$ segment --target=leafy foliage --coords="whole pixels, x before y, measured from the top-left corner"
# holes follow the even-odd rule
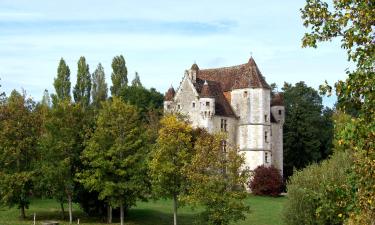
[[[38,138],[40,134],[40,125],[38,116],[35,112],[35,104],[31,99],[27,99],[14,89],[4,105],[0,105],[0,178],[0,203],[7,205],[10,207],[16,205],[21,209],[21,217],[25,219],[25,213],[24,209],[28,207],[30,196],[33,188],[32,184],[35,177],[34,163],[37,159],[37,152],[36,147]]]
[[[204,206],[204,210],[201,214],[201,222],[205,224],[220,225],[230,224],[232,221],[245,220],[245,213],[249,211],[249,207],[245,205],[244,201],[247,195],[245,188],[245,184],[248,178],[248,173],[240,170],[244,163],[244,156],[239,154],[235,148],[228,147],[224,150],[222,144],[225,139],[225,134],[210,135],[205,131],[201,131],[194,145],[194,152],[191,163],[187,167],[186,172],[189,183],[188,192],[184,197],[185,201],[194,205]]]
[[[104,200],[112,206],[118,206],[125,205],[128,207],[135,205],[136,200],[144,197],[148,190],[148,185],[146,179],[146,170],[147,168],[145,163],[146,157],[142,130],[140,128],[140,123],[138,113],[135,107],[124,103],[119,99],[115,97],[112,101],[108,101],[103,104],[103,109],[100,110],[96,123],[96,129],[88,141],[82,155],[83,164],[87,167],[79,173],[78,177],[79,181],[89,190],[98,192],[100,200]]]
[[[91,92],[94,107],[97,108],[99,108],[102,101],[104,101],[107,99],[107,95],[108,89],[107,85],[105,81],[105,76],[104,69],[101,64],[102,63],[99,63],[95,71],[92,75],[92,94]]]
[[[309,224],[313,225],[336,224],[343,224],[344,220],[349,216],[348,210],[352,205],[353,198],[351,169],[352,161],[348,152],[337,152],[329,159],[324,161],[320,164],[313,164],[301,171],[296,171],[287,184],[288,194],[288,199],[284,211],[284,223],[292,225]]]
[[[91,86],[91,78],[89,70],[89,66],[90,65],[86,64],[86,60],[85,57],[81,56],[78,62],[78,66],[77,81],[73,91],[74,99],[76,103],[80,103],[84,108],[88,107],[90,102]]]
[[[284,177],[286,178],[293,174],[293,168],[301,169],[313,162],[316,162],[331,154],[331,147],[330,143],[332,138],[333,125],[330,116],[331,111],[327,110],[323,111],[322,100],[317,91],[312,88],[307,86],[304,82],[300,82],[293,85],[286,83],[283,88],[284,94],[285,114],[284,135]],[[325,135],[321,135],[323,131]]]
[[[256,168],[253,173],[253,176],[250,182],[250,186],[251,190],[255,195],[278,196],[282,192],[283,184],[283,179],[278,169],[272,166],[269,167],[262,165]]]
[[[70,70],[68,66],[66,64],[63,58],[61,58],[59,64],[57,72],[57,76],[54,80],[54,84],[53,84],[55,89],[56,95],[52,95],[55,103],[58,100],[67,100],[71,98],[71,93]]]
[[[124,58],[121,54],[120,56],[115,56],[112,61],[112,67],[113,71],[111,75],[112,85],[110,88],[112,97],[113,96],[119,96],[120,93],[123,88],[127,86],[128,82],[127,73],[128,73]]]
[[[338,105],[343,112],[352,113],[354,110],[356,117],[346,124],[346,128],[338,137],[340,144],[351,151],[354,157],[354,169],[358,190],[356,194],[356,210],[353,210],[348,221],[349,224],[371,224],[375,219],[375,197],[374,193],[375,179],[375,158],[375,119],[375,73],[374,69],[375,61],[375,50],[374,33],[375,15],[374,17],[375,4],[371,1],[343,0],[333,1],[333,5],[330,6],[327,2],[320,0],[307,0],[305,7],[301,11],[305,26],[310,29],[310,33],[305,34],[303,41],[303,46],[309,46],[316,47],[316,43],[320,41],[326,41],[339,37],[342,43],[341,47],[347,50],[349,60],[356,62],[357,68],[353,71],[347,71],[349,77],[344,81],[338,81],[335,85],[336,92],[338,99]],[[322,88],[323,92],[331,91],[332,87],[325,84]]]
[[[183,121],[178,120],[174,115],[168,115],[163,117],[160,122],[161,126],[157,140],[151,156],[151,160],[149,164],[150,169],[151,181],[153,186],[153,190],[156,195],[160,197],[173,198],[174,202],[174,211],[175,225],[176,225],[178,201],[179,196],[186,190],[187,185],[187,176],[184,171],[191,161],[192,151],[192,127]]]

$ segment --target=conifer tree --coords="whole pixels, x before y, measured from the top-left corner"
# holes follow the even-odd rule
[[[112,65],[112,69],[113,69],[111,77],[112,83],[112,85],[110,89],[111,91],[111,95],[114,96],[119,96],[122,89],[127,86],[128,82],[127,73],[127,69],[124,58],[121,54],[120,56],[116,56],[113,58]]]
[[[74,99],[76,103],[80,103],[84,108],[88,106],[90,102],[91,86],[91,77],[89,71],[89,66],[90,65],[86,64],[86,60],[85,57],[81,56],[78,62],[78,66],[77,81],[73,91]]]

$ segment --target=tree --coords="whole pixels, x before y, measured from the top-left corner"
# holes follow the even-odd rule
[[[112,206],[119,206],[121,225],[123,225],[124,219],[124,206],[129,207],[134,205],[137,199],[142,198],[147,188],[145,176],[147,168],[145,162],[146,157],[142,131],[139,118],[138,113],[135,107],[122,102],[120,99],[115,97],[110,101],[105,102],[99,113],[96,123],[96,129],[91,137],[88,141],[82,155],[83,164],[87,166],[78,176],[80,182],[90,191],[95,191],[99,193],[99,199],[105,200]]]
[[[124,101],[128,103],[136,106],[139,110],[142,120],[146,120],[146,118],[150,111],[154,111],[159,112],[163,109],[163,95],[157,91],[153,88],[149,89],[147,89],[142,86],[130,86],[123,88],[121,92],[120,91],[120,96]]]
[[[0,104],[4,103],[6,98],[6,96],[5,92],[0,92]],[[1,85],[0,83],[0,87],[1,89]]]
[[[233,148],[229,145],[223,147],[223,142],[226,138],[224,134],[218,134],[212,135],[203,130],[199,134],[194,144],[194,152],[191,161],[184,172],[187,176],[189,184],[188,189],[188,193],[184,195],[184,199],[195,206],[203,206],[204,210],[201,214],[201,223],[213,225],[225,225],[229,224],[233,221],[242,220],[246,219],[245,213],[249,212],[249,207],[244,203],[247,193],[245,187],[249,177],[248,171],[241,171],[245,161],[244,156],[239,154],[236,148]]]
[[[334,1],[331,7],[327,2],[320,0],[307,0],[305,7],[301,9],[304,25],[310,30],[305,35],[302,43],[304,47],[316,47],[317,42],[329,41],[338,37],[341,41],[341,47],[347,50],[348,55],[348,59],[356,63],[356,68],[351,71],[347,71],[348,76],[345,81],[338,81],[335,85],[336,92],[340,109],[344,112],[352,111],[353,104],[357,115],[346,126],[345,132],[342,132],[339,137],[341,145],[348,149],[351,149],[354,157],[354,170],[358,187],[356,195],[356,204],[350,216],[348,224],[371,224],[375,219],[375,196],[373,192],[375,184],[375,173],[369,171],[375,171],[375,142],[374,144],[375,134],[375,73],[374,69],[375,61],[375,50],[374,33],[375,15],[374,17],[375,4],[371,1],[344,0]],[[325,84],[322,88],[323,92],[330,92],[332,87]]]
[[[133,86],[142,87],[142,82],[141,84],[140,78],[138,72],[135,72],[135,76],[131,83],[132,85]]]
[[[91,86],[91,77],[89,71],[89,66],[90,65],[86,64],[86,60],[85,57],[81,56],[78,62],[77,82],[75,86],[73,91],[74,99],[76,103],[80,103],[84,108],[88,107],[90,102]]]
[[[63,204],[66,200],[68,202],[69,212],[69,220],[71,224],[73,219],[72,212],[72,200],[75,188],[75,175],[79,167],[80,161],[80,155],[83,148],[83,143],[85,132],[84,124],[85,119],[83,111],[80,104],[74,104],[66,100],[57,103],[51,110],[47,116],[44,128],[44,133],[39,143],[39,147],[41,156],[38,167],[39,169],[39,183],[42,189],[46,190],[48,195],[55,197],[60,202],[62,209],[62,213],[64,213]]]
[[[33,189],[33,180],[35,177],[34,163],[37,158],[37,153],[36,148],[37,142],[40,132],[40,123],[37,114],[34,112],[35,108],[35,104],[31,99],[27,99],[15,90],[13,90],[10,96],[7,100],[5,104],[0,106],[0,178],[0,202],[10,207],[16,205],[21,209],[20,214],[21,218],[25,218],[25,208],[28,208],[29,202],[29,198]]]
[[[161,126],[155,147],[151,155],[150,168],[150,174],[155,194],[160,197],[172,198],[173,200],[174,225],[177,225],[177,209],[180,195],[184,192],[187,186],[187,176],[184,171],[191,161],[192,151],[192,127],[183,121],[179,121],[174,115],[168,115],[160,120]]]
[[[112,84],[111,88],[110,88],[112,96],[119,96],[120,92],[123,88],[127,86],[128,82],[127,74],[127,70],[124,57],[121,55],[119,56],[115,56],[113,59],[112,63],[112,67],[113,71],[111,76]]]
[[[327,152],[328,154],[331,150],[325,147],[329,147],[326,141],[331,139],[321,134],[324,134],[332,137],[332,126],[324,122],[322,115],[323,106],[322,105],[322,100],[317,91],[312,88],[307,86],[304,82],[295,83],[295,86],[285,83],[283,88],[284,94],[285,113],[284,136],[284,179],[293,174],[293,168],[301,169],[313,162],[320,161]]]
[[[68,66],[66,64],[63,58],[61,58],[59,64],[57,72],[57,76],[54,80],[54,84],[56,95],[53,95],[53,97],[54,101],[59,100],[66,100],[71,98],[71,93],[70,70]]]
[[[101,102],[106,100],[107,98],[107,94],[108,90],[107,85],[105,81],[105,75],[104,70],[101,64],[102,63],[99,63],[95,71],[92,75],[92,94],[93,105],[97,108],[99,108]]]

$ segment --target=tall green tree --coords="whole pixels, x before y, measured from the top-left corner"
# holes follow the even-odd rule
[[[120,93],[123,88],[127,86],[128,82],[127,73],[128,73],[125,61],[123,55],[119,55],[121,56],[115,56],[112,61],[112,69],[113,69],[111,77],[112,82],[112,86],[110,88],[112,97],[113,96],[119,96]]]
[[[349,77],[344,81],[338,81],[335,85],[336,92],[340,108],[344,112],[350,112],[354,104],[355,105],[356,117],[346,124],[345,132],[342,132],[340,136],[340,142],[345,148],[350,149],[354,157],[354,171],[356,175],[356,182],[358,185],[356,196],[356,203],[350,215],[348,224],[372,224],[375,219],[375,197],[374,193],[375,179],[375,166],[375,122],[375,73],[374,69],[375,65],[375,53],[374,30],[375,18],[374,13],[375,9],[375,5],[373,1],[343,0],[334,1],[329,3],[323,0],[307,0],[304,8],[301,9],[303,21],[309,32],[304,35],[303,42],[303,47],[317,47],[317,43],[331,40],[337,37],[342,42],[341,47],[347,50],[348,55],[348,59],[356,63],[356,68],[352,70],[347,71]],[[328,85],[323,87],[324,91],[330,91],[332,88]]]
[[[63,58],[61,58],[59,64],[57,71],[57,76],[54,80],[53,84],[55,89],[56,94],[54,95],[53,96],[54,101],[59,100],[64,100],[71,99],[71,89],[70,74],[70,70],[65,61]]]
[[[6,96],[5,92],[0,92],[0,104],[4,103],[5,101]],[[1,89],[1,85],[0,83],[0,87]]]
[[[245,161],[244,156],[239,154],[237,150],[229,145],[223,145],[226,136],[223,134],[210,135],[204,129],[198,136],[194,144],[194,154],[191,163],[187,166],[186,173],[190,184],[188,189],[188,193],[184,196],[186,201],[196,206],[201,206],[205,207],[201,215],[200,219],[203,224],[218,225],[227,225],[234,221],[246,218],[245,213],[249,212],[249,208],[244,201],[248,195],[245,189],[249,176],[248,171],[242,171]]]
[[[34,164],[37,159],[37,143],[40,132],[40,122],[35,110],[35,104],[31,99],[27,99],[21,94],[14,90],[9,97],[4,105],[0,105],[0,193],[0,203],[4,204],[10,207],[17,205],[20,209],[20,214],[21,218],[25,218],[25,208],[28,208],[29,203],[29,199],[33,189],[33,181],[35,174]]]
[[[142,87],[142,84],[140,80],[140,76],[139,76],[138,72],[135,72],[135,76],[131,83],[132,86]]]
[[[104,69],[101,64],[102,63],[99,63],[95,71],[92,75],[92,94],[93,105],[97,108],[99,108],[101,102],[106,100],[107,98],[108,89],[107,84],[105,81],[105,76]]]
[[[332,137],[332,131],[333,127],[324,123],[324,119],[322,115],[323,111],[322,99],[316,90],[307,86],[304,82],[300,82],[293,85],[286,83],[283,88],[284,94],[285,113],[284,136],[284,177],[286,178],[293,174],[293,168],[301,169],[313,162],[321,161],[324,155],[330,152],[329,144],[327,143]]]
[[[120,93],[120,97],[126,102],[130,104],[135,105],[139,109],[141,118],[145,121],[150,111],[154,111],[159,112],[163,109],[163,95],[154,89],[155,88],[147,89],[142,86],[132,86],[134,85],[123,88]]]
[[[74,104],[67,100],[58,102],[49,112],[45,121],[44,132],[39,142],[39,146],[41,157],[38,166],[39,170],[39,174],[38,178],[41,189],[46,190],[48,195],[56,198],[61,204],[63,213],[64,209],[61,203],[68,202],[69,218],[71,224],[73,219],[72,210],[72,201],[75,189],[75,176],[80,164],[80,155],[82,151],[85,132],[85,117],[82,108],[80,104]]]
[[[123,102],[119,99],[115,97],[110,101],[105,102],[98,116],[96,123],[96,128],[92,136],[88,141],[82,155],[83,164],[87,166],[78,176],[79,180],[88,190],[99,192],[99,199],[105,200],[113,207],[120,206],[120,217],[121,225],[124,223],[124,206],[129,207],[135,204],[136,200],[143,197],[147,186],[145,176],[147,169],[145,161],[146,157],[143,136],[143,132],[140,126],[140,120],[136,108]]]
[[[188,185],[187,180],[187,175],[185,171],[188,165],[190,164],[192,155],[192,127],[183,121],[178,120],[174,115],[168,115],[161,119],[161,126],[155,147],[151,156],[152,158],[150,164],[150,173],[155,194],[160,197],[168,198],[172,198],[173,200],[174,225],[177,225],[177,212],[179,199],[180,195],[184,193]]]
[[[74,99],[76,103],[80,103],[84,108],[88,107],[90,102],[91,86],[91,77],[89,71],[89,66],[90,65],[86,64],[86,60],[85,57],[81,56],[78,62],[78,66],[77,81],[73,91]]]

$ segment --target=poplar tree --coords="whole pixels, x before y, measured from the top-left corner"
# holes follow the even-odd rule
[[[11,207],[15,205],[19,207],[20,211],[20,217],[25,219],[25,210],[28,206],[35,176],[34,163],[36,159],[37,152],[36,147],[40,131],[40,122],[35,111],[35,103],[31,99],[27,99],[21,94],[14,90],[4,104],[0,106],[0,181],[0,203]]]
[[[74,99],[76,103],[80,103],[85,109],[89,104],[90,102],[91,86],[91,77],[89,71],[89,66],[90,65],[86,64],[86,60],[85,57],[81,56],[78,62],[78,66],[77,81],[73,91]]]
[[[143,138],[144,135],[141,126],[140,121],[136,107],[130,105],[125,103],[118,98],[114,97],[111,101],[105,101],[96,121],[96,129],[87,143],[81,158],[85,167],[78,177],[79,181],[90,191],[95,191],[99,193],[99,199],[104,200],[112,207],[120,207],[120,217],[121,225],[124,223],[124,209],[133,206],[138,198],[142,198],[147,188],[147,183],[145,177],[147,167],[145,163],[146,157],[146,150]],[[111,219],[111,214],[107,216]]]
[[[107,95],[108,89],[107,85],[105,81],[105,76],[104,69],[101,64],[102,63],[99,63],[95,71],[92,75],[92,91],[91,96],[92,94],[93,105],[97,108],[99,108],[101,102],[106,100],[107,99]]]
[[[127,73],[127,69],[124,57],[121,55],[119,56],[115,56],[112,61],[112,69],[113,69],[111,77],[112,83],[112,85],[110,89],[111,91],[111,95],[114,96],[119,96],[122,89],[127,86],[128,82]]]
[[[184,171],[191,162],[192,150],[192,128],[186,123],[177,119],[174,115],[168,115],[161,119],[161,128],[153,151],[151,156],[152,158],[150,164],[150,173],[155,194],[160,197],[168,198],[172,198],[173,200],[174,225],[177,225],[177,212],[180,195],[183,194],[187,187],[187,176]]]
[[[57,76],[54,80],[54,86],[56,94],[54,96],[53,94],[54,101],[59,100],[64,100],[71,99],[71,93],[70,70],[63,58],[61,58],[59,64],[57,72]]]

